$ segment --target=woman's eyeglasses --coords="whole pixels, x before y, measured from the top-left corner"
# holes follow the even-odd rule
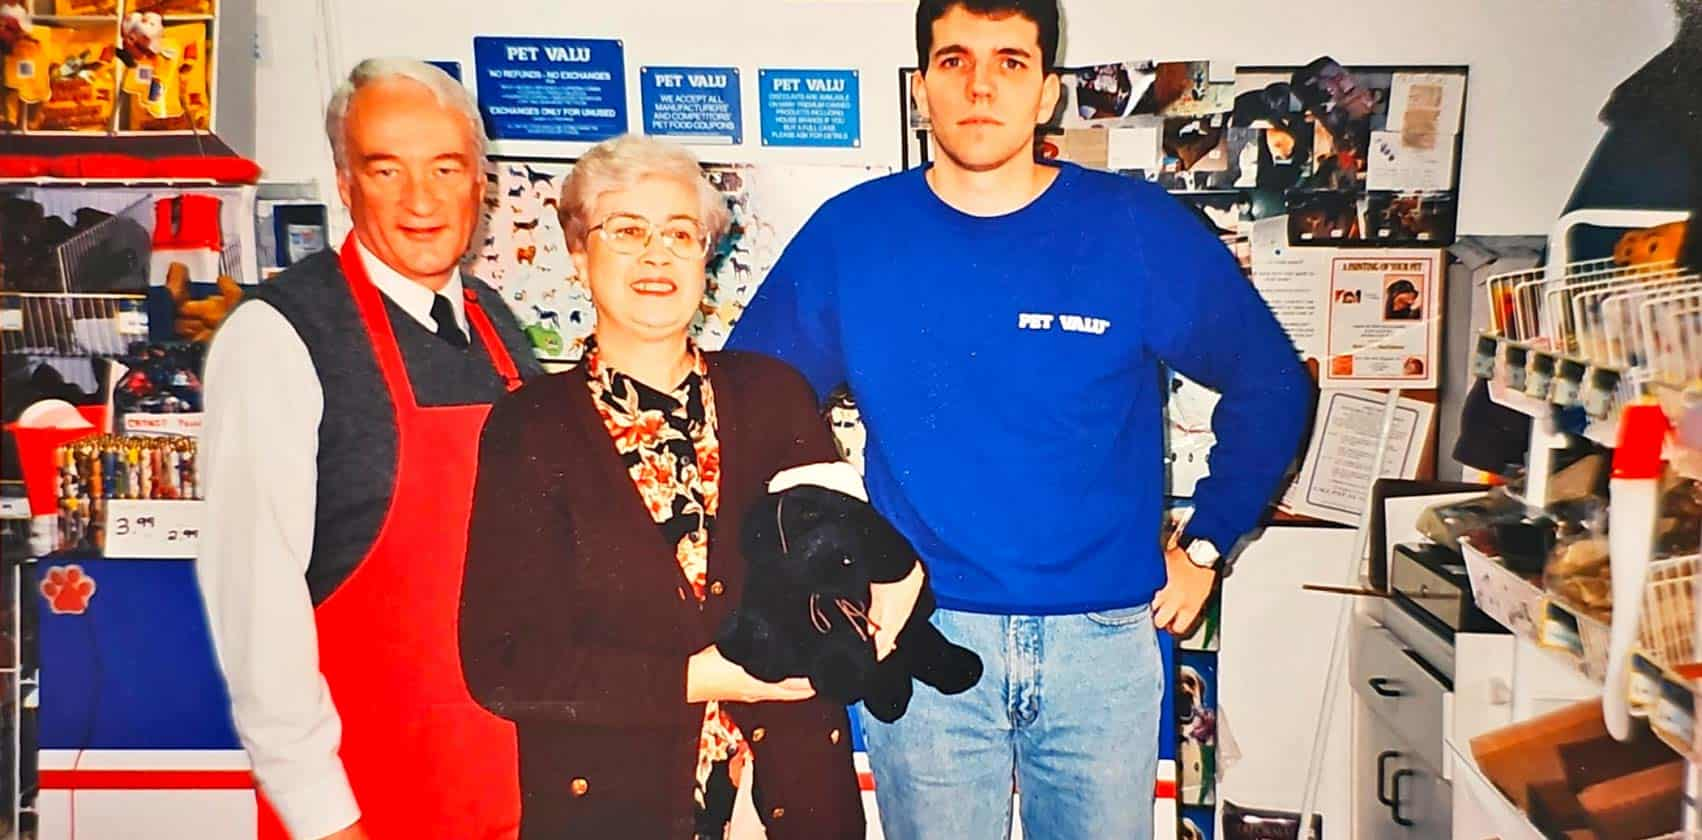
[[[613,214],[587,232],[598,233],[609,247],[618,253],[629,255],[642,254],[649,248],[655,236],[660,235],[665,249],[675,257],[688,260],[700,259],[708,255],[709,237],[701,225],[689,219],[675,219],[658,226],[643,217],[630,214]]]

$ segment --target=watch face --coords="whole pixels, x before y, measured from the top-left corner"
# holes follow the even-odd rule
[[[1198,566],[1207,568],[1215,566],[1219,557],[1219,553],[1211,543],[1202,539],[1195,539],[1185,548],[1191,562]]]

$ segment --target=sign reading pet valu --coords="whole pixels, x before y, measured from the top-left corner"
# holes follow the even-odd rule
[[[742,142],[742,121],[739,70],[734,67],[645,67],[640,68],[641,95],[645,134],[696,143],[725,143],[738,144]]]
[[[828,147],[850,148],[860,147],[859,75],[856,70],[760,69],[759,77],[762,144],[766,146]]]
[[[474,39],[475,74],[478,102],[491,140],[541,140],[593,142],[625,133],[628,125],[623,44],[619,40],[481,36]]]

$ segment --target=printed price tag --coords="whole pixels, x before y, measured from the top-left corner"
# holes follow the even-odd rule
[[[173,435],[194,438],[198,437],[202,426],[203,413],[162,414],[133,413],[124,415],[123,427],[124,433],[150,435]]]
[[[117,329],[120,334],[129,335],[146,335],[149,330],[147,317],[145,312],[137,311],[122,311],[117,314]]]
[[[164,500],[113,500],[107,502],[105,557],[117,559],[192,559],[196,557],[204,513],[204,502]]]

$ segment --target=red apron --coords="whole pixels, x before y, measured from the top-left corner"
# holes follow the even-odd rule
[[[402,840],[511,838],[518,834],[520,806],[516,739],[513,726],[474,704],[465,685],[458,649],[458,617],[467,532],[477,464],[477,441],[490,406],[419,407],[380,293],[368,278],[351,234],[341,252],[341,263],[395,408],[398,436],[396,477],[390,507],[374,544],[352,575],[315,609],[320,665],[343,725],[340,755],[361,810],[362,825],[372,840]],[[464,310],[510,392],[521,385],[515,364],[470,288]],[[289,840],[262,795],[259,838]]]

